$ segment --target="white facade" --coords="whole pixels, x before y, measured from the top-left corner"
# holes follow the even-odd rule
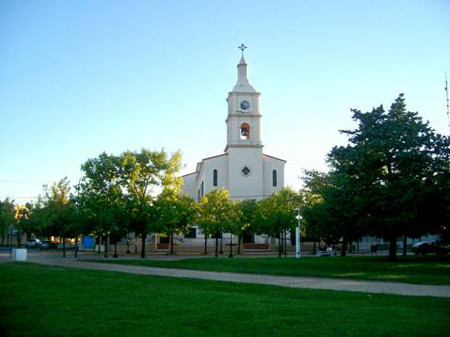
[[[197,165],[195,172],[184,176],[183,192],[198,201],[211,190],[217,188],[226,188],[230,193],[231,199],[261,199],[273,194],[284,186],[284,168],[286,161],[275,157],[263,154],[263,148],[261,136],[261,118],[259,100],[260,95],[249,82],[247,76],[247,64],[243,55],[238,65],[238,78],[236,84],[227,97],[228,111],[226,120],[227,130],[227,142],[223,154],[202,159]]]

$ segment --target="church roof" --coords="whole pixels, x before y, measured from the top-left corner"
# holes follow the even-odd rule
[[[263,154],[263,156],[273,159],[285,162],[287,162],[287,161],[273,156],[265,154]]]
[[[242,56],[238,65],[238,66],[241,65],[247,65],[247,63],[243,54],[242,55]]]
[[[249,83],[247,76],[247,63],[243,54],[242,56],[238,65],[237,64],[238,72],[238,76],[237,81],[234,87],[233,86],[233,91],[240,92],[256,92],[256,91],[253,86]]]
[[[207,157],[202,159],[202,161],[204,161],[219,157],[228,155],[228,153],[225,153],[221,154],[213,156]]]
[[[197,174],[200,172],[201,168],[203,162],[220,157],[229,155],[227,154],[229,153],[223,153],[225,154],[221,154],[204,158],[200,161],[202,162],[198,162],[196,167],[196,171],[185,175],[183,177],[190,175]]]
[[[192,175],[197,174],[197,172],[193,172],[180,176],[182,177],[186,177]]]

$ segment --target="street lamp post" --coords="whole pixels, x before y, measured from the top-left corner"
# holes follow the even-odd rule
[[[9,227],[8,230],[8,240],[9,254],[10,259],[12,256],[12,250],[11,235],[11,227]]]
[[[296,258],[301,258],[301,241],[300,222],[300,208],[298,207],[293,210],[297,212],[298,224],[298,225],[296,228]]]

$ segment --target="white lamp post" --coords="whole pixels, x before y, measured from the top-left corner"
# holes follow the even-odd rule
[[[301,243],[300,221],[300,208],[298,207],[293,210],[297,212],[298,224],[298,225],[296,228],[296,258],[301,258]]]

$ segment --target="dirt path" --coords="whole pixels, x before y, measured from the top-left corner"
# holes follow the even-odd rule
[[[320,289],[343,291],[350,291],[370,293],[379,293],[400,295],[417,296],[450,297],[450,286],[438,285],[422,285],[402,283],[327,278],[305,277],[273,276],[223,272],[198,271],[192,270],[160,268],[110,264],[82,261],[71,258],[62,258],[58,256],[37,256],[29,256],[28,262],[61,267],[121,272],[134,274],[171,277],[198,279],[229,282],[261,284],[295,288]]]

